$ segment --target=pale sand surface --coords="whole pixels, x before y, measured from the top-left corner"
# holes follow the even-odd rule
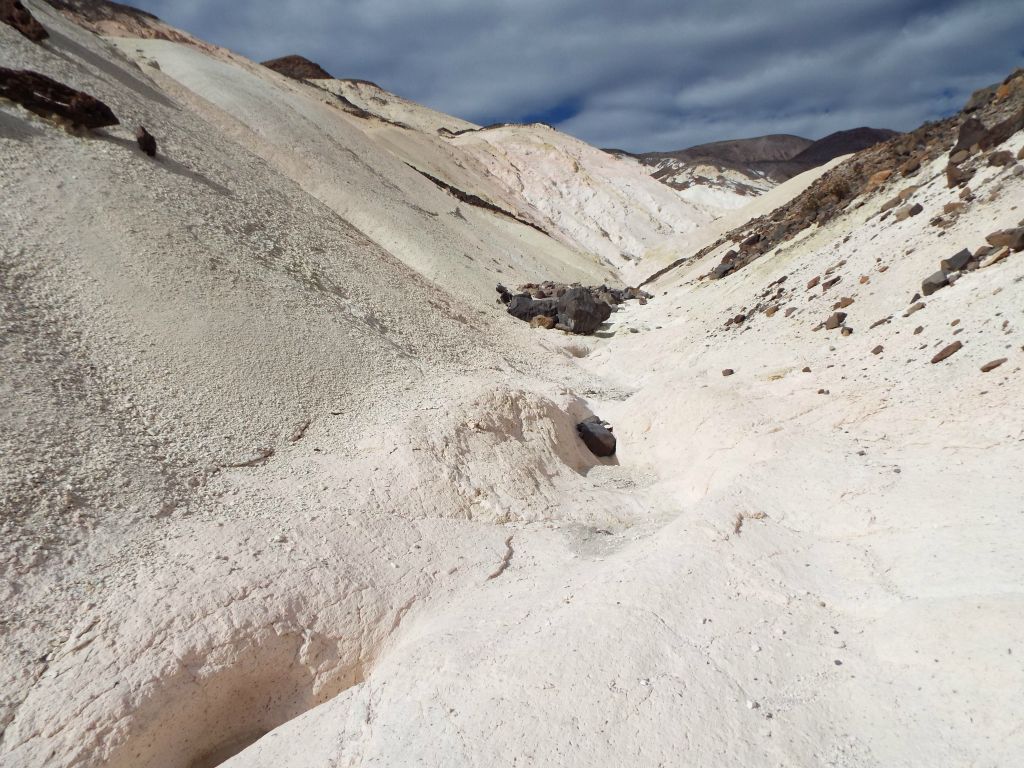
[[[646,186],[640,171],[543,127],[501,128],[446,140],[429,132],[439,119],[393,100],[412,129],[358,119],[328,104],[329,94],[228,55],[161,41],[101,40],[34,2],[30,7],[55,35],[41,48],[0,24],[0,66],[32,67],[103,98],[124,122],[101,138],[76,137],[9,104],[0,105],[1,268],[0,486],[3,506],[0,555],[0,766],[563,766],[657,765],[1014,766],[1024,752],[1024,600],[1022,594],[1024,258],[1017,254],[927,298],[924,311],[900,316],[939,260],[1024,216],[1024,177],[989,167],[971,183],[979,199],[945,232],[927,222],[953,198],[937,165],[915,177],[924,213],[900,223],[876,218],[882,196],[718,282],[696,281],[722,254],[677,269],[652,285],[653,301],[626,304],[596,338],[532,330],[493,305],[493,283],[551,278],[595,282],[664,265],[651,252],[708,224],[671,190]],[[593,412],[613,423],[620,444],[616,459],[596,460],[575,436],[574,423]],[[795,315],[755,316],[736,331],[722,326],[784,275]],[[551,235],[456,200],[406,165],[413,164],[548,229]],[[853,335],[812,330],[844,295]],[[156,162],[138,152],[131,131],[143,122],[161,141]],[[805,291],[806,281],[845,259],[831,292]],[[779,204],[809,181],[771,190],[753,205]],[[938,366],[928,359],[953,339],[965,347]],[[599,226],[630,260],[593,245]],[[999,356],[1010,360],[989,374],[978,367]]]

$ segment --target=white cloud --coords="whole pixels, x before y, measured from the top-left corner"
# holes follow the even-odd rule
[[[793,132],[815,138],[834,130],[862,125],[907,129],[959,106],[973,89],[999,79],[1024,60],[1024,18],[1018,0],[860,0],[855,4],[824,0],[721,0],[711,3],[688,0],[425,0],[304,0],[196,3],[173,0],[141,0],[142,5],[172,23],[259,60],[296,52],[313,59],[338,76],[368,78],[404,96],[457,115],[483,122],[514,120],[570,105],[578,111],[558,126],[594,144],[632,149],[671,149],[705,141],[775,132]]]

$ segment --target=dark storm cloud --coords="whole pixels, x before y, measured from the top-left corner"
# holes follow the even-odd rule
[[[712,140],[772,133],[794,133],[815,138],[836,130],[863,125],[907,129],[957,109],[972,90],[998,80],[1024,61],[1024,10],[1020,0],[858,0],[720,0],[713,2],[578,0],[357,0],[340,4],[326,0],[251,0],[245,3],[186,0],[139,0],[138,4],[171,23],[258,60],[296,52],[311,58],[339,77],[366,78],[411,99],[476,122],[544,120],[593,144],[634,150],[672,149]]]

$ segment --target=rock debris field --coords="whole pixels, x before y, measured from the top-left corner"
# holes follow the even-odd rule
[[[296,54],[263,66],[142,12],[93,0],[0,4],[0,410],[0,767],[154,768],[380,766],[1014,766],[1024,754],[1024,564],[1021,469],[1024,465],[1024,79],[1019,72],[977,92],[961,113],[802,174],[716,214],[713,195],[678,194],[632,157],[610,155],[544,125],[480,126],[419,106],[366,81],[339,80]]]

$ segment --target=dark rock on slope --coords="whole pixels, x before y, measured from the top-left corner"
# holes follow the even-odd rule
[[[48,32],[35,18],[27,8],[18,0],[0,0],[0,21],[14,28],[27,38],[37,43],[49,37]]]
[[[332,79],[331,75],[319,65],[299,55],[290,55],[262,62],[262,65],[291,78],[299,80],[312,79]]]
[[[119,121],[107,105],[88,94],[71,88],[44,75],[28,70],[13,70],[0,67],[0,96],[19,104],[28,110],[42,117],[62,119],[77,127],[94,128],[117,125]]]
[[[970,161],[981,157],[981,152],[994,148],[1024,127],[1024,70],[1016,70],[999,87],[977,91],[969,104],[970,108],[944,120],[928,123],[907,134],[900,134],[857,153],[853,157],[824,174],[798,196],[769,214],[754,219],[689,257],[684,257],[647,278],[641,285],[645,285],[693,258],[700,258],[730,242],[739,244],[738,249],[731,251],[706,275],[714,279],[726,277],[813,225],[823,225],[841,215],[854,203],[861,204],[866,196],[882,193],[893,183],[917,172],[920,167],[945,155],[950,155],[947,170],[950,186],[963,185],[975,171],[967,167]],[[905,200],[898,197],[889,202],[893,208]]]
[[[590,451],[598,457],[609,457],[615,454],[617,441],[613,434],[609,425],[596,416],[592,416],[577,424],[576,430],[579,436]]]

